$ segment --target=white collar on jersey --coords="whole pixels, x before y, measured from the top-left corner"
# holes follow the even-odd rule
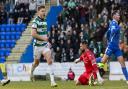
[[[118,25],[118,21],[114,19],[112,21],[116,22]]]

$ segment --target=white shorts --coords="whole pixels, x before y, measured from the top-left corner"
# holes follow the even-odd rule
[[[51,51],[47,44],[44,46],[34,46],[34,59],[40,59],[41,55],[47,53],[45,52],[50,52]]]

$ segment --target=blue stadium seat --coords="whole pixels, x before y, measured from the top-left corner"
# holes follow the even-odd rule
[[[1,31],[1,24],[0,26],[0,33]]]
[[[0,40],[0,48],[5,48],[5,40]]]
[[[10,44],[11,46],[10,42],[6,41],[5,44],[6,49],[7,48],[11,48]]]
[[[6,25],[4,24],[2,24],[1,27],[1,32],[5,32]]]
[[[21,34],[21,32],[16,32],[16,40],[18,40],[20,38]]]
[[[10,55],[11,49],[15,46],[17,38],[18,40],[22,34],[22,33],[25,29],[26,28],[26,24],[3,24],[1,25],[0,26],[0,63],[4,63],[6,60],[6,58],[5,57]]]
[[[11,38],[11,32],[6,32],[5,36],[6,34],[6,40],[10,40]]]
[[[26,24],[22,24],[21,25],[20,24],[21,28],[22,33],[25,29],[26,27]]]
[[[21,30],[21,28],[19,24],[18,24],[15,26],[16,30],[15,28],[16,32],[20,32]]]
[[[10,26],[10,31],[13,32],[15,31],[15,26],[17,25],[13,24]]]
[[[4,56],[4,49],[0,49],[0,57]]]
[[[0,57],[7,56],[11,55],[10,54],[10,49],[4,49],[4,48],[0,50]]]
[[[16,32],[11,32],[11,40],[16,40]]]
[[[10,40],[10,47],[13,48],[14,47],[16,43],[15,40]]]
[[[6,32],[10,32],[11,25],[9,24],[7,24],[5,28]]]
[[[4,63],[6,60],[4,56],[0,57],[0,63]]]
[[[0,38],[1,40],[5,40],[5,32],[0,32]]]
[[[11,48],[11,40],[7,40],[5,45],[6,47],[7,48]]]
[[[4,54],[5,56],[9,56],[10,54],[10,50],[9,49],[5,49],[5,53]]]
[[[13,48],[15,45],[15,40],[7,40],[6,43],[5,47],[6,45],[6,48]]]

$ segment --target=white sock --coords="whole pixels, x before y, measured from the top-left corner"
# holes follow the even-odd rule
[[[54,69],[53,64],[48,65],[49,67],[49,71],[51,83],[55,83],[54,76],[54,74],[53,67]]]
[[[95,72],[97,73],[97,77],[98,81],[103,80],[101,76],[100,75],[99,71]]]

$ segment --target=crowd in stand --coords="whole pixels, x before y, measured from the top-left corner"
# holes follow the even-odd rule
[[[5,2],[3,1],[4,2],[0,2],[0,24],[14,24],[21,23],[25,23],[27,24],[30,20],[34,14],[36,10],[36,2],[33,0],[29,3],[30,2],[25,2],[25,0],[18,0],[15,4],[13,3],[9,3],[12,1],[8,0],[5,0]]]
[[[121,1],[122,0],[89,0],[83,1],[85,0],[59,0],[62,2],[63,1],[63,10],[58,17],[58,22],[57,20],[55,27],[54,24],[51,28],[50,39],[52,44],[52,48],[54,53],[53,56],[55,61],[58,62],[68,62],[72,61],[79,56],[80,52],[79,50],[79,46],[80,40],[84,39],[85,40],[89,42],[89,47],[95,54],[97,58],[102,52],[103,54],[106,46],[106,41],[105,37],[106,33],[109,23],[111,20],[111,15],[114,10],[118,10],[121,14],[121,20],[119,24],[120,24],[121,28],[121,40],[125,41],[127,45],[128,43],[128,19],[125,18],[128,18],[128,3],[126,2],[124,3],[125,0]],[[127,46],[126,47],[126,54],[128,53]],[[128,56],[126,56],[126,60],[128,57]]]
[[[63,6],[63,11],[59,14],[58,19],[56,23],[56,25],[52,25],[50,33],[50,39],[52,46],[53,56],[55,61],[58,62],[70,62],[74,61],[74,59],[78,58],[80,53],[79,46],[80,41],[83,39],[89,42],[89,47],[95,54],[97,58],[101,53],[104,53],[104,50],[106,46],[106,41],[105,37],[109,23],[111,20],[111,15],[114,10],[118,10],[121,14],[121,20],[119,24],[120,24],[121,28],[121,40],[125,41],[127,46],[128,44],[128,1],[126,0],[60,0]],[[18,0],[15,4],[11,4],[8,0],[4,0],[6,1],[5,3],[1,2],[0,3],[0,24],[7,24],[28,23],[34,14],[36,9],[36,2],[33,0],[29,3],[30,2],[23,2],[28,0]],[[126,45],[125,54],[126,55],[128,55],[128,48]],[[128,56],[124,56],[127,58],[128,60]]]

